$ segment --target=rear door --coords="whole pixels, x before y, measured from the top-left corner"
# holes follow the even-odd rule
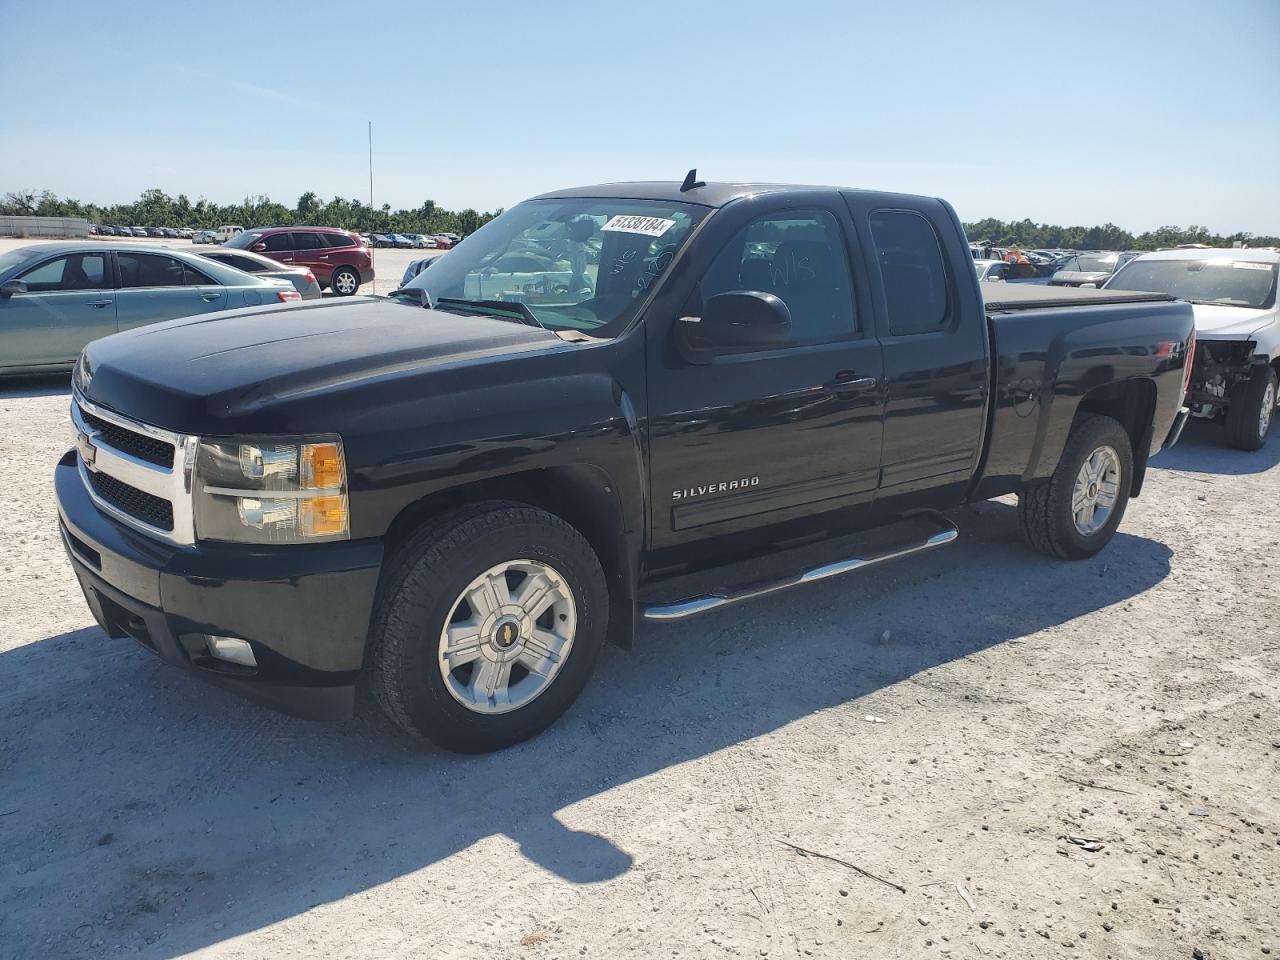
[[[115,295],[111,287],[108,256],[105,251],[73,253],[45,259],[11,278],[27,284],[27,292],[0,299],[0,368],[11,368],[73,363],[89,341],[117,332]]]
[[[872,263],[871,277],[880,342],[883,349],[886,394],[879,507],[889,513],[917,506],[944,508],[962,502],[979,459],[984,438],[988,384],[988,338],[983,307],[969,253],[960,240],[960,226],[942,202],[922,201],[907,207],[885,202],[875,194],[844,194]]]
[[[670,329],[649,328],[662,338],[650,346],[650,425],[653,543],[660,566],[664,547],[672,550],[671,562],[677,562],[683,545],[698,541],[714,552],[711,540],[741,534],[767,539],[783,535],[782,525],[837,509],[870,510],[877,483],[881,441],[881,354],[866,293],[853,285],[847,215],[833,192],[826,196],[768,197],[741,201],[715,215],[697,246],[708,253],[693,262],[701,276],[681,313],[700,317],[703,304],[714,295],[742,289],[772,293],[786,302],[792,318],[792,342],[781,346],[717,356],[711,364],[689,364],[669,348]]]
[[[326,282],[333,268],[330,258],[332,251],[325,235],[311,231],[297,231],[292,234],[293,240],[293,265],[310,268],[320,282]]]
[[[115,254],[118,274],[117,307],[118,329],[123,330],[156,322],[224,309],[227,304],[227,290],[206,274],[176,258],[159,253],[119,251]]]

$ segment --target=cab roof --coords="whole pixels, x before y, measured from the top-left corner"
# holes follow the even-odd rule
[[[721,207],[735,200],[764,194],[816,192],[823,193],[873,193],[877,196],[889,198],[895,197],[917,201],[933,198],[859,190],[826,185],[804,185],[746,182],[710,182],[682,191],[680,181],[638,181],[610,183],[570,188],[545,193],[532,199],[599,198],[649,200],[689,203],[715,208]]]

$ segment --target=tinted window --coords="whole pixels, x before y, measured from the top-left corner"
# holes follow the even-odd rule
[[[267,267],[259,261],[243,255],[225,254],[201,254],[222,263],[239,270],[252,273],[264,271]]]
[[[821,210],[782,212],[757,219],[738,232],[714,260],[700,284],[702,303],[718,294],[738,290],[752,290],[772,293],[784,301],[791,314],[793,339],[796,344],[821,342],[853,334],[857,329],[847,252],[839,224],[831,213]]]
[[[877,211],[869,219],[884,288],[890,333],[896,335],[927,333],[944,328],[949,321],[947,276],[940,244],[931,224],[922,215],[904,211]]]
[[[121,286],[126,288],[182,286],[186,284],[183,264],[170,257],[160,255],[128,252],[118,252],[117,259],[121,275]]]
[[[354,240],[349,236],[341,234],[317,234],[317,236],[322,238],[329,247],[340,248],[352,247],[356,245]]]
[[[68,291],[102,288],[105,268],[105,257],[101,254],[74,254],[47,262],[22,274],[17,278],[25,282],[30,292]]]
[[[327,244],[320,234],[309,232],[300,232],[292,234],[294,244],[293,249],[298,250],[313,250],[326,248]]]
[[[263,243],[267,252],[275,252],[286,251],[294,249],[291,238],[292,234],[285,232],[266,235],[261,237],[259,242]]]
[[[183,263],[184,279],[185,286],[202,286],[217,285],[217,282],[188,264]]]

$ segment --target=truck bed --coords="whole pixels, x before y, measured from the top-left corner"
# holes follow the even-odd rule
[[[1072,287],[1054,287],[1038,285],[985,282],[980,284],[988,314],[1070,306],[1101,306],[1124,303],[1168,302],[1176,298],[1166,294],[1131,291],[1111,291],[1100,289],[1083,289]]]

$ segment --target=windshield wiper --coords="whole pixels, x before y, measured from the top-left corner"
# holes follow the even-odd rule
[[[402,295],[416,299],[423,308],[428,309],[434,309],[434,303],[430,294],[426,289],[422,288],[403,287],[391,292],[390,296],[394,297]]]
[[[435,301],[436,305],[453,304],[475,308],[484,311],[493,311],[501,319],[511,318],[528,325],[546,329],[545,326],[525,303],[518,301],[510,301],[443,297]]]

